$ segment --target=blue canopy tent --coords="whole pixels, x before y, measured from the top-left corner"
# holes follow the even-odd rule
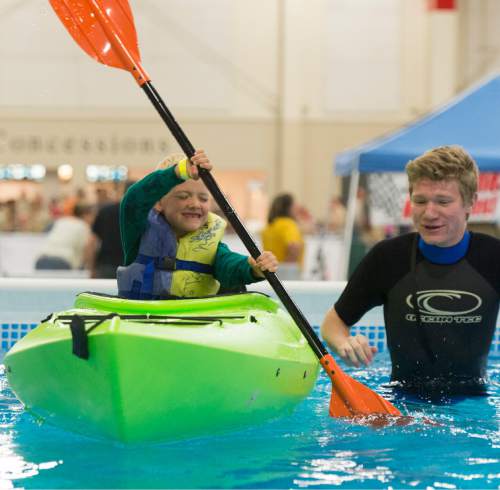
[[[440,109],[390,135],[353,149],[338,154],[335,160],[335,175],[351,175],[344,243],[344,248],[347,256],[351,246],[354,221],[356,197],[360,173],[387,172],[403,172],[407,162],[433,147],[445,145],[461,145],[473,156],[481,171],[500,172],[500,76],[495,76],[464,92]],[[344,265],[344,278],[347,274],[348,256]]]

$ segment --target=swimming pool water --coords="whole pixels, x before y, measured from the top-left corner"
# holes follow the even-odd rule
[[[137,446],[122,446],[73,434],[38,421],[23,409],[9,388],[4,373],[0,372],[0,488],[336,488],[500,488],[500,440],[499,425],[500,403],[500,358],[490,359],[489,372],[492,382],[489,397],[444,400],[437,404],[417,399],[395,397],[390,388],[381,388],[389,377],[389,360],[387,354],[381,354],[369,370],[347,370],[353,377],[384,394],[404,412],[414,416],[413,422],[405,427],[393,426],[376,429],[330,418],[327,414],[331,382],[322,374],[310,396],[292,413],[258,426],[227,434],[159,445]],[[425,417],[429,417],[440,425],[424,424]],[[210,417],[201,412],[199,417]]]

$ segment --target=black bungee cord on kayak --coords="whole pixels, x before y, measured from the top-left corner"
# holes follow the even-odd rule
[[[88,339],[88,334],[105,321],[117,317],[124,320],[152,323],[156,323],[164,325],[189,326],[197,326],[208,325],[217,322],[222,325],[224,320],[242,320],[247,317],[240,315],[196,316],[182,316],[162,315],[140,314],[120,314],[112,312],[106,315],[86,315],[84,316],[76,314],[70,315],[62,315],[52,318],[54,322],[59,321],[64,324],[69,323],[72,340],[72,353],[78,357],[86,360],[89,358]],[[87,322],[94,322],[87,330],[86,326]],[[250,319],[251,322],[257,322],[253,315]],[[44,321],[48,320],[53,317],[51,313]]]

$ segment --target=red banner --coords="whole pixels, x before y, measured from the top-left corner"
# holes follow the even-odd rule
[[[386,173],[384,174],[369,174],[368,179],[370,217],[373,225],[406,224],[411,224],[411,206],[407,189],[407,176],[402,173]],[[500,173],[482,173],[479,178],[478,187],[478,199],[472,210],[470,218],[470,223],[495,223],[500,221]]]
[[[428,10],[455,10],[456,8],[456,1],[454,0],[428,0]]]

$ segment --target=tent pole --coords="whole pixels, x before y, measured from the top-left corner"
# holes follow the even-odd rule
[[[342,263],[342,280],[348,280],[348,273],[350,257],[350,253],[353,235],[356,211],[357,197],[360,174],[358,169],[352,171],[349,184],[349,189],[347,207],[346,220],[344,228],[343,247],[343,251],[344,255]]]

